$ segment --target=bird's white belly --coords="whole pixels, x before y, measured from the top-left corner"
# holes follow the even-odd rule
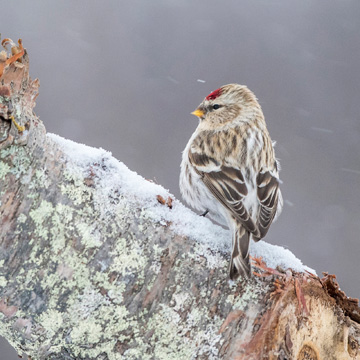
[[[181,166],[180,183],[181,194],[188,204],[196,210],[202,212],[209,211],[208,217],[221,224],[229,227],[229,222],[231,217],[230,213],[214,196],[202,180],[200,175],[193,169],[191,165],[187,164],[187,160],[183,161]],[[246,182],[248,193],[244,200],[244,204],[247,210],[251,215],[255,222],[258,208],[258,202],[255,184],[254,181],[250,183]]]
[[[188,166],[188,171],[185,170],[186,166],[183,160],[181,167],[180,180],[180,187],[181,193],[186,202],[193,208],[198,211],[203,213],[208,210],[209,212],[209,216],[215,221],[223,225],[228,225],[226,213],[225,209],[214,196],[203,182],[200,175],[193,169],[191,165]]]

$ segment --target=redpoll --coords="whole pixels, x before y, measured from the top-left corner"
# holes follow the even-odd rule
[[[199,125],[191,137],[183,153],[181,166],[180,183],[180,188],[183,198],[196,210],[209,212],[209,216],[214,220],[229,227],[232,232],[232,252],[229,272],[231,279],[236,279],[240,275],[250,276],[249,247],[250,238],[257,241],[265,236],[274,218],[279,215],[282,205],[282,198],[279,186],[279,167],[276,159],[272,142],[268,132],[261,108],[254,94],[245,86],[234,84],[229,84],[222,87],[209,94],[192,114],[196,115],[199,119]]]

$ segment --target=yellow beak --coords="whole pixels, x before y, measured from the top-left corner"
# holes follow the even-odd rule
[[[190,114],[192,114],[198,117],[202,117],[204,115],[204,111],[201,110],[201,109],[197,109]]]

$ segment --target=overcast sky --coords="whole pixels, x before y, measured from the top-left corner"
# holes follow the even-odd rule
[[[269,231],[265,241],[287,247],[306,264],[318,272],[327,271],[337,275],[341,286],[348,296],[360,297],[360,155],[360,2],[356,0],[319,1],[311,0],[273,0],[225,1],[205,0],[59,1],[6,1],[1,8],[1,37],[22,38],[30,57],[30,74],[40,79],[41,87],[35,110],[49,131],[79,142],[113,151],[113,155],[138,173],[163,185],[179,198],[178,179],[181,153],[197,124],[197,119],[190,114],[208,93],[224,84],[236,82],[247,85],[259,98],[272,139],[277,141],[276,154],[281,162],[282,191],[285,199],[284,213]]]

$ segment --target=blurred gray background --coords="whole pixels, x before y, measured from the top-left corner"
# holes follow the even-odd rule
[[[277,142],[276,153],[281,162],[282,189],[285,201],[283,214],[270,230],[266,241],[287,247],[320,275],[323,270],[336,274],[343,290],[351,297],[360,297],[360,189],[360,2],[356,0],[320,1],[274,0],[224,1],[206,0],[58,1],[25,1],[3,2],[1,9],[1,37],[22,38],[30,56],[32,77],[40,78],[41,86],[35,111],[44,122],[47,130],[78,142],[107,149],[117,158],[148,179],[155,179],[179,198],[178,179],[181,153],[197,124],[197,119],[190,114],[206,95],[223,84],[234,82],[245,84],[255,92],[262,106],[271,136]],[[17,359],[16,355],[7,353],[8,345],[2,341],[0,345],[0,360]]]

